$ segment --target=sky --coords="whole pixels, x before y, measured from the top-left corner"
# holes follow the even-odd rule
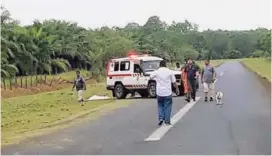
[[[190,22],[198,24],[200,30],[212,29],[235,30],[243,30],[254,29],[260,27],[271,28],[271,21],[272,17],[271,10],[272,0],[1,0],[4,7],[10,11],[12,17],[20,21],[24,25],[30,24],[36,19],[40,20],[51,19],[65,20],[75,22],[86,28],[97,28],[103,26],[118,26],[123,27],[130,22],[135,22],[143,25],[150,16],[159,16],[161,20],[170,24],[174,21],[178,22],[182,22],[186,19]]]

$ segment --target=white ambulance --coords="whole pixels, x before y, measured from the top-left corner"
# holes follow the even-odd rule
[[[106,74],[107,76],[107,90],[111,90],[114,98],[115,97],[118,99],[125,99],[128,94],[137,92],[143,97],[149,97],[153,98],[156,97],[156,81],[151,79],[149,77],[152,72],[158,69],[160,61],[164,59],[148,55],[136,55],[132,54],[127,57],[121,58],[112,59],[108,61]],[[172,70],[175,75],[177,83],[179,87],[180,92],[179,96],[184,95],[184,91],[183,84],[181,78],[181,71],[176,71]],[[172,87],[172,88],[174,92],[174,87]]]

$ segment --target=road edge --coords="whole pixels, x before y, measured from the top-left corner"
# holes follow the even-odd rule
[[[262,76],[256,72],[251,69],[247,66],[246,65],[244,62],[240,61],[238,61],[243,67],[257,77],[260,82],[269,92],[271,95],[271,83],[267,78]]]

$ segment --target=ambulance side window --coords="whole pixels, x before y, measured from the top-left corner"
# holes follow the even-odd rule
[[[114,71],[119,71],[119,62],[115,62],[114,65]]]
[[[134,64],[134,73],[141,73],[141,70],[139,65],[138,64]]]
[[[130,68],[130,62],[128,61],[122,61],[120,65],[120,71],[128,71]]]

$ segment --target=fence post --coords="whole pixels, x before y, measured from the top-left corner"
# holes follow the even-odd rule
[[[35,79],[36,83],[36,87],[38,83],[38,75],[36,73],[36,81]]]
[[[30,86],[32,87],[33,84],[32,79],[32,74],[30,77]]]
[[[17,76],[15,76],[15,88],[19,87],[16,85],[18,85]]]
[[[20,80],[21,85],[20,83],[21,88],[23,88],[23,83],[22,82],[23,80],[21,75]]]
[[[40,75],[40,81],[42,85],[42,75]]]
[[[5,91],[6,89],[6,85],[4,77],[3,79],[3,83]]]
[[[45,79],[45,81],[44,81],[46,85],[47,79],[47,75],[45,73],[45,77],[44,75]]]
[[[54,75],[50,83],[50,85],[51,87],[54,80],[55,76]]]
[[[12,90],[12,78],[9,78],[10,86],[10,90]]]
[[[27,88],[27,75],[25,78],[25,88]]]

